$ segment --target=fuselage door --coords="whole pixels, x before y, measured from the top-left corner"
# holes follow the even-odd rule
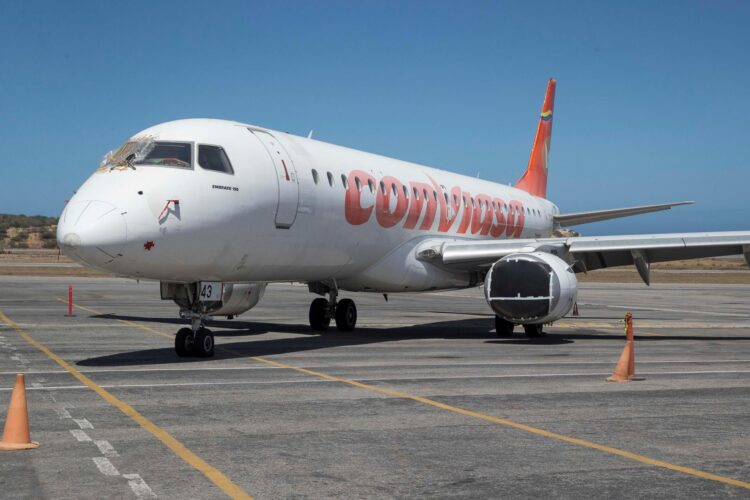
[[[275,170],[278,189],[278,200],[275,218],[276,228],[289,228],[295,222],[299,200],[299,191],[297,174],[290,157],[285,149],[277,139],[269,133],[255,129],[247,129],[258,138],[272,159]]]

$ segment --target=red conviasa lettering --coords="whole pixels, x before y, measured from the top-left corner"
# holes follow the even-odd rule
[[[409,182],[411,190],[408,216],[404,224],[404,228],[409,229],[414,229],[422,212],[422,207],[425,206],[425,214],[420,229],[425,230],[430,229],[434,221],[437,208],[433,187],[427,184],[419,182]]]
[[[457,233],[462,234],[466,233],[467,229],[468,229],[471,222],[472,216],[472,208],[470,202],[470,194],[467,192],[461,192],[459,188],[460,195],[459,196],[459,200],[463,205],[463,212],[461,222],[457,230]]]
[[[487,235],[491,229],[493,220],[492,200],[488,195],[480,194],[475,197],[475,203],[474,212],[472,216],[471,233],[475,234],[479,233],[483,235]]]
[[[406,213],[408,207],[408,203],[402,192],[403,186],[396,178],[389,176],[385,176],[381,181],[380,187],[377,191],[376,202],[376,218],[378,222],[382,227],[387,228],[393,227],[401,221]],[[392,196],[394,196],[396,203],[392,213],[390,210]]]
[[[524,227],[525,218],[524,216],[523,205],[518,200],[514,200],[508,203],[511,208],[507,220],[506,236],[513,238],[520,238],[522,232]]]
[[[495,238],[499,237],[505,232],[507,224],[505,216],[502,211],[504,203],[503,199],[497,198],[494,199],[495,209],[495,218],[497,222],[496,224],[493,224],[490,230],[490,235]]]
[[[368,173],[360,170],[353,170],[348,177],[348,185],[345,197],[345,217],[348,223],[355,225],[360,225],[366,223],[369,219],[374,207],[373,206],[365,207],[361,207],[361,187],[370,181],[374,184],[376,179]]]

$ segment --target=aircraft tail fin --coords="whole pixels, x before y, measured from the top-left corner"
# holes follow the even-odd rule
[[[548,171],[548,158],[550,146],[556,81],[550,78],[547,88],[529,161],[526,171],[516,184],[516,187],[538,197],[546,198],[546,194]]]

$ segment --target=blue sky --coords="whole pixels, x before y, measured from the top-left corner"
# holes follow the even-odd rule
[[[212,117],[233,119],[303,135],[312,127],[318,139],[502,182],[515,182],[525,168],[547,79],[558,79],[548,194],[564,212],[693,199],[698,204],[664,213],[579,227],[584,234],[747,229],[749,170],[746,123],[750,117],[750,5],[746,2],[502,2],[374,1],[196,2],[0,2],[0,212],[57,215],[70,195],[96,167],[102,155],[136,132],[158,122],[187,117]]]

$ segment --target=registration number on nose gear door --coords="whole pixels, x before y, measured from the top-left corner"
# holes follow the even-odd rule
[[[204,302],[214,302],[222,300],[223,292],[223,282],[199,282],[199,301]]]

